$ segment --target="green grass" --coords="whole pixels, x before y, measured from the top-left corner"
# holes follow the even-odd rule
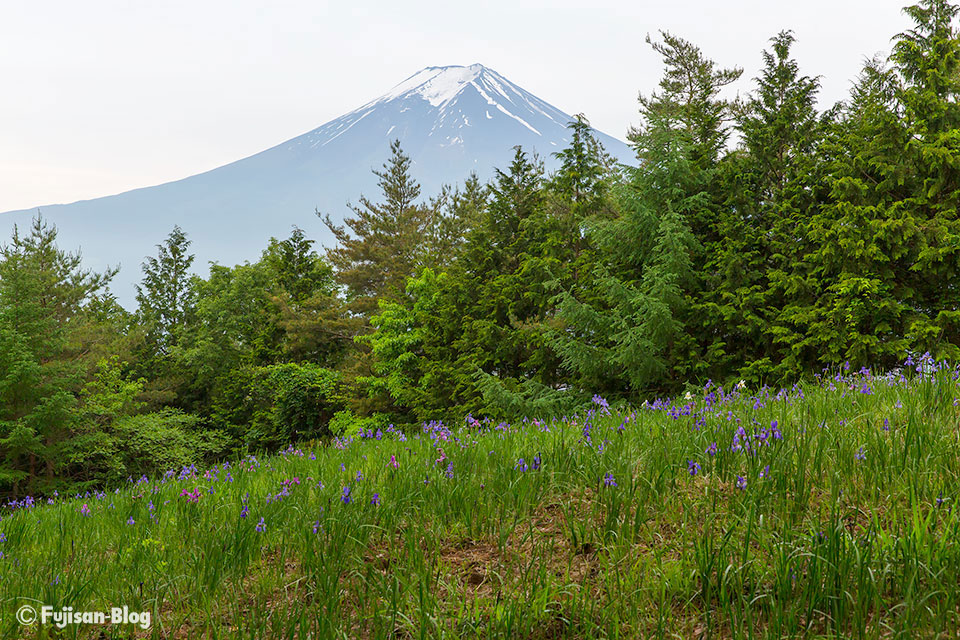
[[[592,415],[520,424],[462,423],[450,430],[436,424],[401,441],[396,433],[232,463],[186,479],[132,483],[102,497],[58,498],[54,504],[5,511],[0,526],[0,631],[2,637],[419,638],[609,638],[957,637],[960,621],[960,520],[954,503],[960,474],[959,390],[951,369],[930,376],[886,377],[853,374],[780,392],[747,393],[709,388],[671,406],[595,409]],[[152,612],[152,627],[114,626],[22,627],[13,616],[19,606],[40,603],[82,611],[122,606]],[[739,426],[746,432],[739,451],[730,450]],[[197,503],[180,494],[184,489],[200,491]],[[351,503],[341,501],[344,487],[350,487]],[[689,460],[701,466],[692,476]]]

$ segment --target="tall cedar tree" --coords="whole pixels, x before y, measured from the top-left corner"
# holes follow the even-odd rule
[[[771,50],[763,52],[764,66],[755,88],[736,117],[736,127],[741,137],[740,147],[726,158],[721,167],[725,200],[721,232],[725,241],[718,246],[719,277],[717,286],[705,292],[719,307],[719,326],[715,330],[726,344],[725,365],[720,363],[717,369],[727,376],[735,375],[756,382],[771,380],[782,383],[811,366],[810,356],[797,347],[800,337],[794,319],[798,309],[812,301],[806,273],[800,267],[806,250],[805,227],[825,198],[824,179],[818,150],[831,114],[820,117],[815,107],[820,80],[800,75],[798,63],[789,55],[795,37],[786,30],[771,39]]]
[[[473,173],[451,195],[441,222],[443,242],[435,243],[433,268],[427,268],[407,283],[407,298],[403,304],[383,303],[373,321],[377,331],[368,338],[374,357],[376,377],[371,379],[372,384],[391,397],[403,414],[401,420],[425,420],[442,418],[452,406],[458,413],[477,412],[480,407],[471,374],[478,368],[469,355],[459,351],[470,341],[463,339],[464,323],[470,321],[480,292],[468,284],[461,267],[468,254],[473,255],[479,241],[490,229],[488,215],[492,190]]]
[[[157,257],[150,256],[142,263],[143,279],[136,287],[137,291],[138,314],[147,331],[148,346],[156,356],[166,356],[178,344],[187,323],[192,301],[190,297],[190,269],[195,255],[188,253],[191,242],[179,226],[175,226],[164,242],[157,246]]]
[[[673,386],[678,373],[690,371],[699,358],[696,340],[687,329],[687,317],[699,322],[703,309],[692,311],[705,286],[703,272],[710,257],[703,247],[719,241],[716,166],[728,134],[726,124],[731,105],[718,96],[722,89],[740,76],[740,69],[719,69],[691,43],[663,32],[663,42],[647,41],[662,55],[666,67],[660,92],[639,99],[644,124],[628,134],[641,163],[631,174],[629,186],[619,192],[621,215],[613,220],[594,219],[592,236],[601,253],[595,265],[591,290],[568,290],[559,297],[560,312],[567,326],[554,334],[554,342],[576,384],[584,390],[632,395]]]
[[[534,385],[554,377],[558,364],[544,339],[542,323],[551,308],[550,282],[560,276],[563,266],[573,261],[568,247],[579,239],[579,233],[565,233],[559,219],[549,212],[542,162],[517,147],[508,171],[497,170],[490,187],[490,201],[483,223],[467,237],[463,254],[451,274],[463,294],[462,302],[468,310],[462,322],[462,335],[456,343],[459,366],[464,367],[464,373],[511,387],[529,381]],[[471,388],[473,396],[480,400],[481,395],[474,381],[461,380],[462,386]]]
[[[316,295],[330,295],[334,293],[333,273],[331,268],[313,248],[315,241],[307,238],[303,230],[295,226],[289,238],[282,240],[271,239],[267,249],[263,253],[261,260],[269,265],[275,276],[275,285],[277,293],[284,292],[291,304],[299,304]]]

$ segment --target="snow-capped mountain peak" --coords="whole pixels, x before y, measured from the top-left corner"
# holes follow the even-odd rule
[[[441,107],[453,100],[466,86],[471,85],[484,73],[491,74],[496,74],[477,63],[469,66],[428,67],[414,74],[374,101],[374,104],[415,95],[419,96],[435,107]]]
[[[485,119],[493,119],[489,108],[511,118],[537,135],[542,136],[542,132],[531,121],[544,116],[554,123],[566,125],[570,118],[562,112],[515,85],[495,71],[480,64],[466,66],[428,67],[414,74],[382,96],[357,111],[363,111],[377,105],[398,100],[420,99],[444,113],[450,107],[459,107],[456,102],[466,94],[479,96],[488,108],[484,114]]]
[[[384,94],[359,108],[304,135],[291,141],[291,148],[302,144],[314,149],[331,145],[356,127],[369,128],[379,121],[382,125],[382,134],[403,139],[414,129],[425,131],[430,139],[442,146],[463,146],[470,136],[460,134],[463,129],[480,126],[488,132],[493,128],[507,131],[520,126],[526,131],[515,138],[517,143],[530,147],[529,134],[548,141],[538,140],[535,145],[542,152],[552,152],[558,143],[567,141],[565,128],[572,118],[555,107],[517,86],[495,71],[480,64],[467,66],[428,67],[414,74]],[[604,142],[625,149],[622,143],[605,137]],[[620,155],[620,149],[613,149],[615,155]]]
[[[412,161],[411,174],[421,185],[424,198],[436,194],[443,185],[457,185],[474,172],[483,180],[492,177],[495,168],[508,168],[516,145],[539,156],[550,170],[558,164],[554,153],[566,147],[572,117],[482,65],[427,67],[363,106],[304,134],[249,157],[179,181],[72,204],[40,207],[44,216],[59,227],[63,246],[82,249],[87,266],[98,270],[110,265],[123,267],[113,286],[123,304],[133,304],[133,283],[140,279],[139,265],[177,224],[190,236],[198,268],[211,260],[230,265],[257,257],[270,237],[287,237],[295,224],[324,246],[333,239],[314,211],[329,213],[338,222],[350,213],[346,205],[364,195],[376,199],[378,186],[371,169],[380,167],[389,156],[391,140],[398,139]],[[594,132],[610,154],[627,163],[635,158],[626,143],[599,132]],[[3,214],[3,222],[25,224],[37,209]]]

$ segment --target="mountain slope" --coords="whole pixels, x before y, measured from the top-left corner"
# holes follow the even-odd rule
[[[412,176],[421,183],[424,196],[435,194],[443,183],[458,184],[475,170],[483,181],[493,174],[494,167],[506,167],[516,144],[540,155],[549,169],[556,164],[551,154],[565,147],[570,116],[481,65],[424,68],[384,95],[351,112],[302,135],[247,158],[182,180],[76,203],[38,207],[44,217],[59,227],[62,247],[80,247],[86,266],[96,269],[120,264],[121,270],[112,287],[123,305],[133,306],[133,284],[140,280],[140,264],[177,224],[189,235],[200,271],[212,260],[228,265],[257,258],[270,237],[287,237],[295,224],[323,244],[333,240],[315,213],[317,209],[339,221],[349,214],[347,202],[356,202],[360,194],[376,197],[376,177],[370,172],[387,160],[390,140],[400,138],[405,152],[412,157]],[[626,144],[601,132],[596,134],[609,153],[624,163],[633,161],[633,153]],[[8,232],[14,223],[24,225],[38,208],[0,214],[0,232]]]

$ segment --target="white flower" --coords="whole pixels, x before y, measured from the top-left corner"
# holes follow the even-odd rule
[[[738,390],[742,390],[745,389],[746,385],[745,381],[742,378],[737,384],[735,388]]]
[[[693,397],[691,393],[689,392],[690,391],[686,392],[685,396],[684,396],[687,401],[692,400]]]

